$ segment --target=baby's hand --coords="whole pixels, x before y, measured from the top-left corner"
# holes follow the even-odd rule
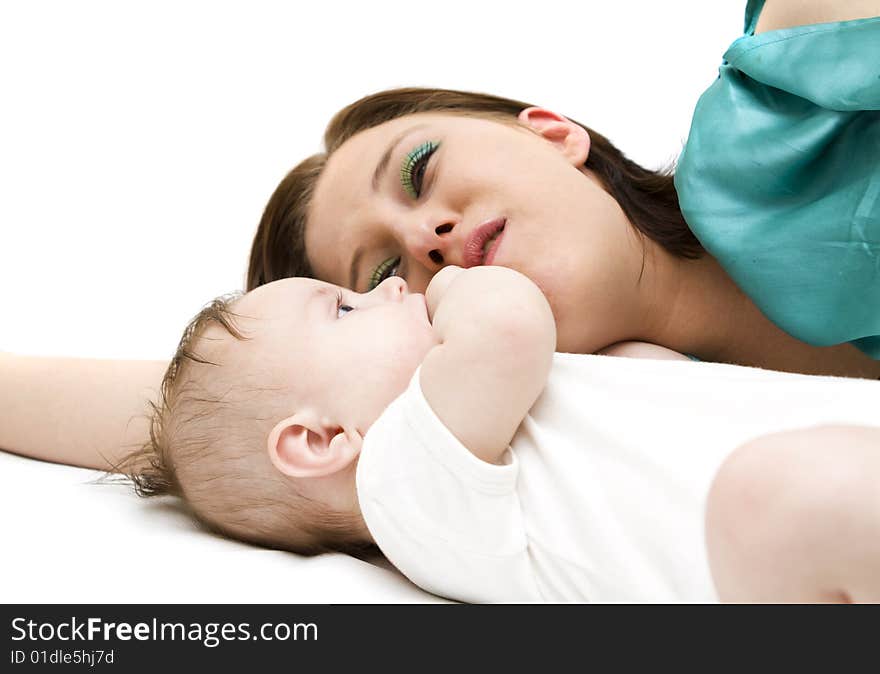
[[[425,292],[425,296],[430,320],[433,322],[435,313],[443,297],[454,279],[466,270],[460,266],[450,265],[443,268],[434,275]]]
[[[490,463],[499,463],[516,430],[546,384],[556,342],[555,324],[549,303],[537,285],[521,273],[501,266],[477,266],[472,268],[446,267],[436,274],[425,293],[437,346],[427,354],[421,366],[420,383],[423,394],[438,418],[477,458]]]

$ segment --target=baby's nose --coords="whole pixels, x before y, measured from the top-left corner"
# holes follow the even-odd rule
[[[408,294],[407,282],[402,277],[394,276],[387,279],[386,283],[389,287],[387,291],[389,294],[390,298],[399,301]]]
[[[380,285],[375,288],[373,292],[377,293],[382,300],[389,301],[400,301],[409,293],[406,281],[402,277],[392,276],[383,281]]]

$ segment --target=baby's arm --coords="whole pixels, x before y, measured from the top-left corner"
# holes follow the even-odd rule
[[[429,352],[422,365],[420,382],[425,398],[444,425],[477,457],[489,463],[498,463],[521,422],[544,388],[551,364],[556,342],[555,323],[547,300],[534,283],[520,273],[503,267],[483,266],[465,270],[449,266],[435,276],[425,294],[432,322],[441,343]]]
[[[0,353],[0,449],[48,461],[109,471],[125,455],[148,440],[148,400],[157,392],[168,362],[154,361],[127,361],[29,356]]]
[[[880,464],[880,428],[845,426],[824,426],[763,436],[735,450],[718,472],[709,495],[706,519],[706,536],[712,575],[721,600],[735,602],[880,602]]]

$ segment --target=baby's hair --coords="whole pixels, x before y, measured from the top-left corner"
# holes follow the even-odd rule
[[[158,401],[148,400],[151,411],[149,432],[150,440],[139,449],[126,457],[123,463],[116,467],[130,478],[137,494],[143,497],[171,495],[183,498],[184,493],[168,457],[169,449],[167,434],[167,422],[173,401],[179,397],[177,387],[179,376],[187,362],[217,366],[217,364],[204,359],[193,350],[195,344],[211,324],[216,323],[222,326],[230,335],[239,340],[249,339],[236,326],[231,306],[244,294],[236,291],[216,298],[202,308],[187,325],[161,382]],[[123,470],[137,466],[142,466],[137,470]]]
[[[213,299],[189,322],[163,378],[156,402],[150,400],[149,440],[122,460],[114,469],[130,480],[137,494],[143,497],[171,495],[182,499],[197,520],[215,532],[259,545],[311,555],[337,551],[363,557],[379,552],[375,545],[352,542],[358,523],[352,515],[333,512],[322,504],[301,494],[293,481],[273,468],[264,445],[271,425],[290,413],[284,405],[286,387],[260,386],[261,373],[238,370],[227,374],[217,356],[228,353],[232,345],[226,335],[241,343],[251,339],[237,326],[233,305],[243,294],[237,291]],[[208,341],[218,342],[213,362],[195,350]],[[222,327],[220,337],[209,338],[208,331],[214,325]]]

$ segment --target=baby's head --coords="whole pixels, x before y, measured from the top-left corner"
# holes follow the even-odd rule
[[[225,296],[213,301],[190,322],[163,380],[159,402],[152,405],[151,441],[121,465],[141,495],[173,494],[182,497],[201,521],[220,533],[258,544],[312,555],[333,550],[359,554],[374,548],[360,512],[355,485],[355,470],[364,434],[391,401],[403,392],[425,355],[437,342],[422,294],[409,293],[404,281],[393,276],[368,293],[360,294],[310,279],[290,278],[264,285],[243,296]]]

